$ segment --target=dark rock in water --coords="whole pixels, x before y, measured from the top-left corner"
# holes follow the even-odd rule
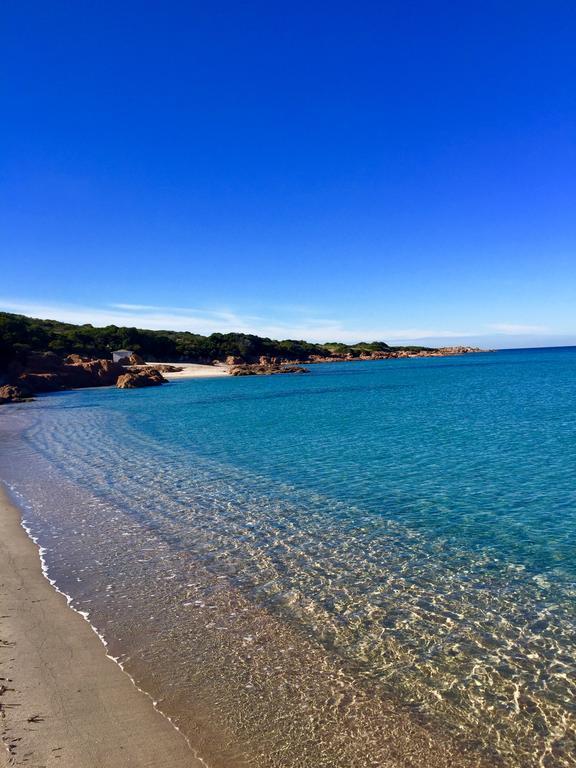
[[[229,374],[233,376],[266,375],[270,375],[290,373],[308,373],[307,369],[301,366],[290,366],[282,365],[277,362],[268,362],[266,363],[237,365],[230,368]]]
[[[229,374],[233,376],[245,376],[256,375],[257,372],[254,370],[252,366],[245,364],[240,365],[236,365],[230,368]]]
[[[133,371],[120,375],[117,380],[116,385],[119,388],[125,388],[129,389],[160,385],[167,381],[158,370],[151,368],[146,370]]]
[[[285,366],[278,370],[272,371],[272,373],[291,373],[302,374],[309,373],[308,369],[302,366],[298,366]]]
[[[17,385],[5,385],[0,387],[0,404],[15,402],[21,402],[33,399],[32,394],[25,386]]]

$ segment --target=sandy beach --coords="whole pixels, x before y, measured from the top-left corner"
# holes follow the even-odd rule
[[[86,620],[67,605],[66,598],[55,590],[43,575],[37,547],[27,536],[20,523],[20,512],[10,501],[4,489],[0,487],[0,728],[3,745],[0,749],[0,767],[14,766],[76,768],[199,768],[206,765],[195,756],[184,738],[163,715],[156,711],[150,698],[136,688],[129,677],[108,657],[104,645]]]
[[[214,365],[187,363],[151,363],[147,362],[146,365],[152,366],[159,365],[172,365],[183,370],[171,373],[167,372],[162,372],[165,379],[172,380],[176,380],[193,378],[220,377],[229,375],[229,371],[228,366],[224,364]]]

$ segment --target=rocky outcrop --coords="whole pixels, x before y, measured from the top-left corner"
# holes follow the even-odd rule
[[[33,392],[48,392],[60,389],[113,385],[120,374],[124,372],[122,366],[109,360],[87,360],[80,358],[79,362],[60,362],[60,366],[53,366],[43,371],[39,371],[29,368],[18,377],[17,384],[21,384],[27,387]],[[67,360],[71,359],[76,360],[80,356],[70,356]]]
[[[408,349],[377,351],[370,352],[366,351],[356,355],[349,353],[342,355],[335,353],[328,357],[324,357],[316,355],[311,355],[308,359],[296,362],[307,364],[312,363],[328,363],[392,359],[414,358],[427,357],[440,357],[492,351],[475,347],[461,346],[449,347],[431,349]]]
[[[180,372],[184,369],[182,367],[169,364],[154,364],[153,369],[162,373],[173,373]]]
[[[33,399],[32,393],[26,387],[19,385],[5,385],[0,387],[0,404],[3,404],[13,402],[21,402]]]
[[[440,356],[451,355],[457,355],[473,353],[478,353],[485,352],[493,350],[487,350],[476,347],[464,346],[455,346],[453,347],[448,347],[440,348],[438,352]]]
[[[489,351],[477,347],[461,346],[455,346],[426,350],[400,350],[392,353],[392,357],[401,358],[428,357],[442,357],[466,354],[473,353],[477,353]]]
[[[260,356],[258,365],[262,366],[279,367],[282,363],[281,359],[277,357],[267,356]]]
[[[138,354],[136,353],[132,353],[128,359],[129,364],[132,365],[144,365],[145,363],[144,359]]]
[[[392,353],[390,352],[376,351],[377,352],[372,352],[370,355],[370,359],[375,360],[385,359],[389,359],[392,355]]]
[[[254,364],[244,364],[233,366],[229,369],[229,374],[233,376],[269,375],[279,374],[296,373],[300,374],[304,373],[308,373],[307,369],[301,366],[295,365],[282,365],[278,363]]]
[[[1,387],[0,403],[18,402],[31,398],[33,394],[54,392],[58,390],[117,385],[122,388],[132,388],[156,385],[166,382],[160,371],[155,368],[146,366],[129,370],[119,364],[107,359],[97,359],[93,360],[77,355],[70,355],[63,361],[57,356],[50,353],[36,353],[29,356],[30,361],[25,368],[14,368],[8,377],[7,385]],[[174,366],[162,366],[165,370],[176,371],[181,369]]]
[[[92,358],[87,357],[76,354],[69,354],[64,360],[64,364],[77,364],[87,362],[89,362]]]
[[[32,398],[35,393],[47,393],[65,389],[116,385],[120,388],[136,388],[160,385],[167,381],[161,374],[182,371],[178,365],[159,364],[154,366],[145,365],[139,355],[131,355],[131,367],[127,368],[108,359],[92,359],[76,354],[70,354],[63,360],[53,352],[37,352],[29,354],[25,361],[15,360],[10,362],[3,372],[0,381],[0,404],[23,401]],[[304,361],[289,361],[279,357],[261,356],[258,363],[246,362],[242,357],[227,356],[226,363],[232,376],[270,375],[309,372],[301,363],[336,362],[424,357],[442,357],[488,351],[466,345],[426,350],[413,349],[365,351],[355,355],[348,352],[340,355],[335,353],[330,356],[312,355]]]
[[[143,369],[135,370],[123,374],[118,377],[116,384],[117,388],[126,389],[140,388],[160,385],[167,381],[157,369],[151,367],[144,370]]]

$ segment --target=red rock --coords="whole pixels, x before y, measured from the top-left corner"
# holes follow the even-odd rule
[[[25,372],[19,377],[18,382],[27,386],[34,392],[47,392],[62,389],[113,385],[120,374],[124,372],[123,367],[109,360],[91,360],[68,364],[61,364],[56,370],[41,372]]]
[[[185,369],[181,367],[169,364],[157,364],[153,366],[153,369],[158,371],[162,373],[170,373],[179,372]]]
[[[264,375],[271,375],[289,373],[308,373],[307,369],[301,366],[291,365],[293,366],[283,366],[275,363],[266,365],[260,364],[245,364],[234,366],[229,371],[230,375],[235,376]]]
[[[25,386],[19,385],[5,385],[0,387],[0,404],[3,404],[13,402],[21,402],[33,399],[31,392]]]
[[[146,370],[133,371],[120,375],[117,380],[116,385],[119,388],[125,388],[129,389],[160,385],[167,381],[158,370],[151,368]]]

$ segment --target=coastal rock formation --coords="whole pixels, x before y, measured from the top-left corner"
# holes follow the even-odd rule
[[[375,360],[383,359],[387,359],[391,357],[393,353],[392,352],[388,352],[376,351],[377,352],[372,352],[370,355],[370,359]]]
[[[185,369],[181,368],[183,367],[167,364],[154,364],[153,369],[162,373],[173,373],[180,372]],[[145,370],[149,370],[148,366]],[[138,369],[141,370],[143,369]]]
[[[476,347],[464,346],[456,346],[452,347],[444,347],[439,349],[438,352],[440,356],[445,355],[455,355],[486,352],[491,350],[487,350]]]
[[[427,349],[417,348],[391,349],[384,351],[380,350],[374,351],[364,351],[355,355],[351,353],[341,354],[334,352],[329,357],[325,357],[317,355],[310,355],[307,359],[296,361],[299,363],[307,364],[312,363],[328,363],[376,360],[430,357],[441,357],[492,351],[475,347],[463,346],[453,346],[455,347],[433,348]]]
[[[113,385],[118,377],[124,370],[120,365],[108,360],[90,360],[73,363],[60,363],[59,367],[53,367],[43,372],[27,371],[20,375],[16,383],[26,386],[33,392],[49,392],[61,389]]]
[[[2,387],[0,403],[17,402],[31,398],[34,393],[47,393],[65,389],[106,386],[111,386],[117,383],[120,388],[134,388],[161,384],[167,381],[158,369],[150,367],[127,369],[119,364],[107,359],[99,359],[93,360],[74,354],[67,356],[64,361],[52,353],[36,353],[30,356],[30,364],[23,369],[14,370],[6,385]],[[165,371],[179,371],[177,366],[162,366]]]
[[[477,347],[461,346],[455,346],[426,350],[401,350],[394,352],[391,356],[399,358],[414,357],[441,357],[484,352],[488,351]]]
[[[156,368],[149,368],[145,370],[134,370],[123,374],[118,377],[116,384],[117,388],[125,389],[140,388],[144,387],[161,385],[167,381]]]
[[[256,375],[256,372],[253,367],[247,364],[243,364],[230,367],[229,372],[230,376],[245,376]]]
[[[235,376],[268,375],[291,373],[308,373],[307,369],[301,366],[295,365],[281,365],[280,363],[250,364],[244,364],[232,366],[229,371],[230,375]]]
[[[280,358],[271,356],[260,356],[258,365],[266,367],[276,367],[281,366],[282,362]]]
[[[87,380],[97,380],[97,385],[107,386],[114,384],[117,378],[124,370],[120,364],[104,359],[100,359],[81,363],[73,366],[69,366],[70,369],[75,369],[68,372],[72,377],[76,377],[76,381],[81,381],[83,378]]]
[[[78,364],[86,362],[90,362],[91,358],[79,355],[80,354],[71,354],[64,358],[64,364]]]
[[[47,393],[66,389],[115,385],[121,376],[120,388],[131,388],[161,384],[167,380],[161,375],[183,371],[179,365],[165,364],[147,365],[139,354],[131,354],[127,367],[108,359],[95,359],[73,352],[63,357],[51,351],[30,351],[26,354],[14,347],[11,357],[4,358],[0,375],[0,387],[4,388],[0,403],[16,402],[29,398],[36,393]],[[226,356],[226,365],[231,376],[271,375],[287,373],[307,373],[303,365],[314,363],[453,356],[487,351],[476,347],[460,346],[438,348],[406,347],[393,348],[379,342],[363,345],[312,345],[301,342],[293,342],[297,347],[281,347],[275,356],[273,344],[267,339],[266,350],[271,349],[272,354],[258,354],[263,349],[244,344],[239,348],[247,353]],[[214,358],[218,347],[216,343],[209,356],[202,357],[203,363],[223,365]],[[25,328],[20,335],[20,345],[26,347]],[[190,361],[190,354],[182,354],[177,358],[183,361]],[[9,324],[14,322],[9,314],[4,316]],[[50,333],[54,330],[51,324],[43,333]],[[62,343],[61,337],[54,337],[52,341]],[[150,361],[154,356],[148,351],[146,356]],[[193,358],[197,364],[201,360],[196,354]]]
[[[0,404],[3,404],[13,402],[21,402],[33,399],[32,393],[26,387],[18,385],[5,385],[0,387]]]

